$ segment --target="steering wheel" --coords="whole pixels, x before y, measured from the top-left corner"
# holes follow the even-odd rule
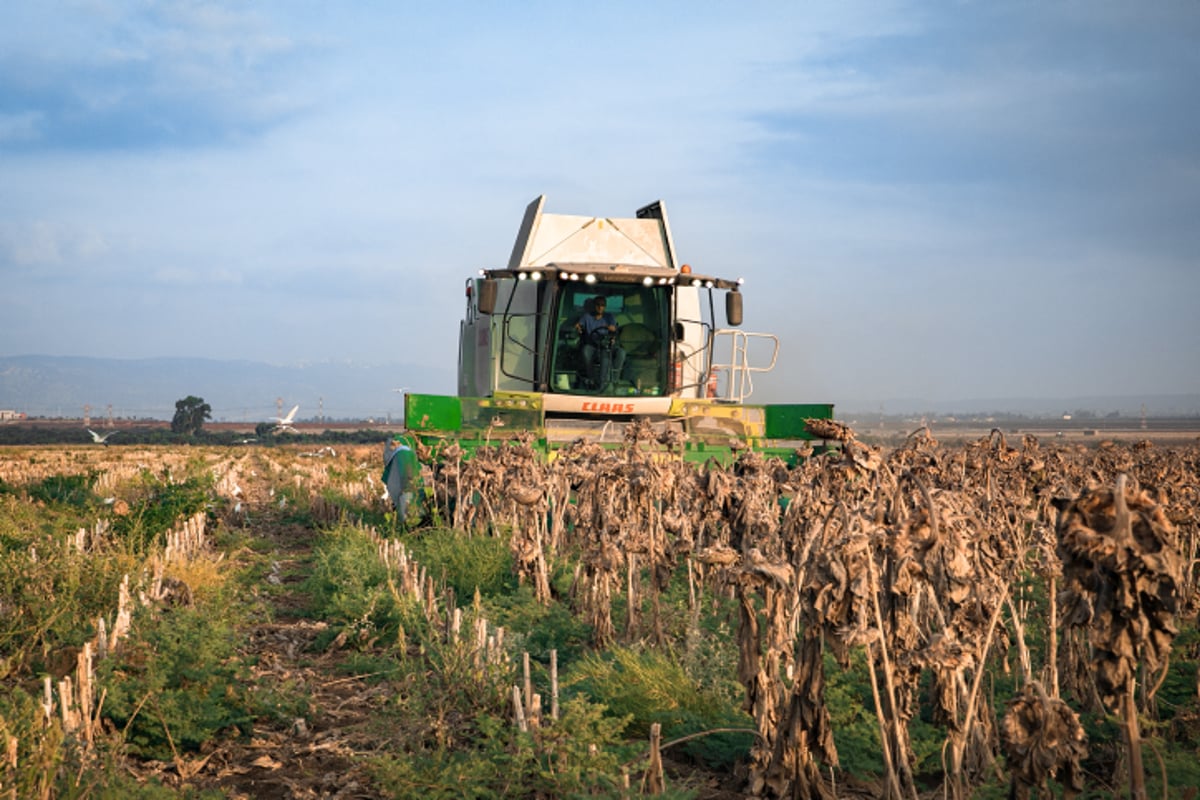
[[[601,348],[605,348],[611,346],[614,342],[615,338],[612,333],[605,327],[595,329],[590,335],[590,343],[594,346]]]

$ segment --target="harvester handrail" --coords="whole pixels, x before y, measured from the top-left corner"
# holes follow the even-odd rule
[[[712,361],[709,368],[715,376],[724,373],[726,378],[723,391],[717,399],[742,404],[753,392],[753,373],[764,373],[773,370],[776,364],[779,350],[779,340],[775,334],[742,331],[738,329],[725,328],[714,330],[713,335]],[[749,360],[749,348],[752,340],[763,340],[769,342],[772,347],[769,363],[762,365],[752,365]],[[718,348],[724,341],[728,342],[729,361],[725,362],[717,361]]]

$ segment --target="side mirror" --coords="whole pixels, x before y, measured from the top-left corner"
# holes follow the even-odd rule
[[[737,327],[741,325],[743,321],[743,296],[736,290],[731,290],[726,295],[726,317],[727,321],[730,326]]]
[[[678,321],[674,323],[673,330],[673,335],[676,342],[683,341],[685,337],[685,331],[683,323]]]
[[[478,304],[479,311],[484,314],[491,315],[495,309],[498,293],[498,284],[496,280],[492,278],[485,278],[480,281],[479,287]]]

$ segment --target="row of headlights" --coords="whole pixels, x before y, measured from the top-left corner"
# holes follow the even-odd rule
[[[677,276],[660,277],[656,279],[652,276],[645,276],[641,281],[644,286],[663,285],[688,285],[699,288],[715,288],[715,282],[709,279],[692,278],[677,282]],[[558,273],[558,278],[563,281],[582,281],[588,284],[594,284],[598,280],[595,274],[588,273],[584,274],[563,271]],[[540,281],[546,277],[542,271],[534,270],[532,271],[521,271],[517,273],[518,280]],[[743,283],[743,279],[738,278],[737,284]]]

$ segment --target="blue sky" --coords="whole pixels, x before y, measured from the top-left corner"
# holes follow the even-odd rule
[[[781,336],[780,366],[756,382],[755,400],[819,401],[868,410],[892,398],[955,399],[1200,393],[1200,47],[1200,5],[1193,1],[1119,2],[514,3],[80,2],[0,4],[0,353],[134,358],[184,356],[291,363],[329,360],[454,366],[464,278],[479,268],[505,265],[526,203],[543,193],[553,213],[623,216],[658,198],[667,204],[679,257],[702,271],[746,278],[746,329]]]

